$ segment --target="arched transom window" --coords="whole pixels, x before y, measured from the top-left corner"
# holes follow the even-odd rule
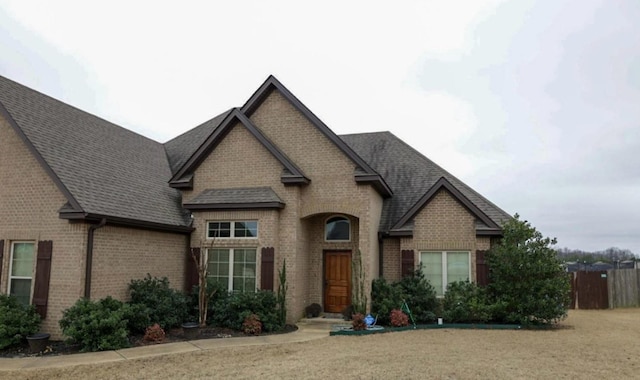
[[[350,222],[348,218],[340,216],[330,217],[326,222],[325,227],[325,241],[350,241]]]

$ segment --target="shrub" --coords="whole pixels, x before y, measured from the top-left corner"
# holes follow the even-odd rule
[[[262,331],[262,324],[258,315],[251,313],[246,314],[242,313],[246,315],[242,324],[242,330],[245,334],[250,335],[259,335]]]
[[[399,285],[403,294],[403,297],[410,309],[412,315],[416,323],[430,323],[435,321],[436,317],[435,311],[439,308],[435,290],[425,277],[420,268],[414,272],[412,276],[408,276],[399,281]]]
[[[64,335],[68,336],[74,341],[80,344],[82,351],[97,351],[119,349],[129,346],[126,316],[129,312],[129,306],[110,297],[108,297],[95,302],[84,298],[79,300],[72,306],[63,312],[63,316],[59,323]]]
[[[395,309],[391,311],[390,317],[390,321],[391,325],[395,327],[399,327],[408,326],[409,322],[408,316],[402,311],[398,309]]]
[[[474,283],[460,281],[449,284],[443,300],[443,317],[445,321],[455,323],[459,322],[478,323],[483,323],[492,320],[492,314],[493,306],[489,303],[485,289],[478,286]]]
[[[31,335],[37,332],[39,328],[41,320],[35,309],[32,305],[28,306],[21,305],[16,297],[0,294],[0,349],[2,349],[21,342],[26,336]]]
[[[164,330],[160,327],[161,326],[157,323],[153,325],[146,328],[144,338],[143,336],[143,341],[148,342],[160,343],[164,340],[166,335]]]
[[[305,308],[305,316],[308,317],[312,317],[314,318],[319,316],[322,310],[322,306],[317,303],[312,303]]]
[[[213,324],[217,326],[226,327],[236,330],[242,331],[242,325],[246,316],[252,313],[257,315],[262,323],[264,331],[270,332],[281,330],[284,326],[278,307],[276,296],[272,291],[259,291],[257,292],[232,293],[219,297],[213,302],[215,311],[210,319]]]
[[[384,325],[390,325],[390,314],[393,309],[400,309],[402,305],[403,296],[401,288],[395,284],[389,283],[383,278],[379,278],[372,281],[372,313],[378,315],[378,323]]]
[[[492,300],[495,304],[495,315],[501,320],[508,323],[531,324],[551,324],[566,318],[569,301],[570,282],[556,256],[556,252],[551,246],[557,243],[555,239],[546,238],[526,221],[520,221],[517,214],[503,225],[503,239],[489,251],[487,257],[490,270],[490,279],[489,290]]]
[[[429,323],[435,321],[436,316],[435,312],[438,308],[438,303],[434,289],[425,278],[421,270],[416,270],[412,276],[406,277],[399,281],[394,283],[388,283],[385,279],[381,278],[372,281],[372,312],[378,315],[378,323],[385,325],[389,325],[391,312],[394,309],[401,309],[403,300],[406,302],[416,323]]]
[[[364,319],[364,315],[360,313],[357,313],[352,315],[352,326],[354,331],[358,331],[365,330],[367,326],[365,321]]]
[[[141,327],[142,321],[135,323],[133,327],[143,329],[151,323],[158,323],[163,329],[179,326],[187,317],[189,312],[188,307],[188,298],[181,292],[170,287],[169,280],[165,277],[162,278],[152,277],[148,274],[144,279],[136,280],[132,280],[129,285],[129,289],[131,297],[130,305],[142,305],[146,307],[146,313],[149,319],[147,323]],[[138,308],[139,312],[145,313],[144,308]]]

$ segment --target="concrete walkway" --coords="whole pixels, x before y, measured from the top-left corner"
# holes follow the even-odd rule
[[[65,367],[77,365],[113,362],[180,353],[234,347],[281,344],[304,342],[328,337],[332,326],[336,321],[318,319],[304,320],[298,323],[298,330],[292,333],[250,337],[218,338],[152,345],[122,349],[120,350],[75,354],[52,356],[17,358],[0,358],[0,371],[17,370],[31,368],[48,368]]]

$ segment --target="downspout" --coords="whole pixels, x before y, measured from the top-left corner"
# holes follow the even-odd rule
[[[106,225],[107,220],[103,217],[97,225],[91,225],[88,230],[87,245],[86,260],[85,277],[84,298],[90,299],[91,290],[92,270],[93,247],[94,239],[94,231]]]
[[[379,255],[379,277],[383,277],[384,256],[383,251],[383,233],[379,231],[378,235]]]

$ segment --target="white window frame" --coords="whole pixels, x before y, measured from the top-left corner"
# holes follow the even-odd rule
[[[420,253],[420,265],[422,268],[422,255],[426,253],[433,254],[440,253],[442,258],[441,262],[442,268],[442,295],[438,295],[438,297],[443,297],[446,292],[449,283],[448,279],[447,264],[447,253],[466,253],[468,261],[468,281],[471,281],[471,252],[462,250],[448,250],[444,251],[432,250],[421,250]]]
[[[206,240],[223,239],[257,239],[259,236],[259,221],[255,220],[239,220],[235,221],[229,220],[210,220],[212,221],[207,221],[206,226]],[[256,223],[256,236],[252,237],[235,237],[235,223]],[[210,236],[209,232],[210,228],[209,227],[211,223],[230,223],[230,236],[228,237]]]
[[[233,287],[234,275],[234,258],[235,250],[255,250],[255,262],[254,283],[254,287],[253,292],[257,291],[258,287],[258,249],[255,247],[236,247],[232,248],[226,247],[213,247],[211,248],[207,248],[207,254],[208,266],[210,261],[210,250],[229,250],[229,260],[228,277],[227,290],[230,292],[234,291]]]
[[[342,215],[332,215],[324,220],[323,229],[324,241],[328,243],[332,243],[351,242],[352,238],[352,224],[351,219],[346,216]],[[329,221],[330,220],[335,218],[339,218],[344,219],[347,221],[349,228],[349,236],[347,240],[331,240],[327,239],[327,225]]]
[[[9,268],[8,275],[7,294],[10,295],[11,293],[11,288],[13,279],[24,280],[30,280],[29,303],[30,305],[32,300],[33,295],[34,279],[34,274],[35,266],[37,258],[37,247],[35,241],[12,241],[11,244],[9,259]],[[13,268],[15,245],[18,244],[25,244],[25,243],[33,245],[33,256],[31,274],[29,277],[23,276],[13,276]]]

